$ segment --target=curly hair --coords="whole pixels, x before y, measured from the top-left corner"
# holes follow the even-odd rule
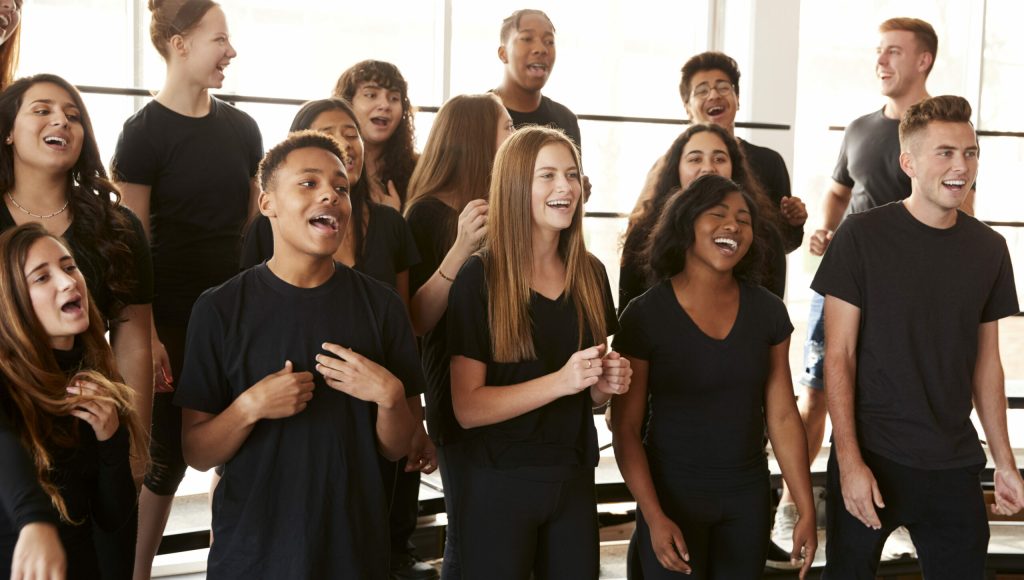
[[[653,274],[649,269],[644,245],[651,236],[656,223],[670,198],[682,189],[679,172],[679,164],[686,146],[695,134],[710,132],[718,136],[725,145],[732,164],[731,180],[741,185],[742,190],[752,198],[761,218],[758,223],[764,237],[770,237],[772,230],[778,231],[779,213],[754,177],[737,140],[724,129],[716,125],[695,124],[691,126],[675,140],[663,157],[664,164],[657,178],[652,196],[639,203],[629,218],[621,259],[623,266],[634,265],[648,278],[648,282],[654,282]],[[763,251],[769,261],[773,257],[771,248],[766,246]]]
[[[128,430],[133,455],[148,461],[148,430],[144,428],[132,404],[135,392],[121,381],[111,349],[104,336],[106,328],[94,302],[89,298],[89,327],[76,337],[76,343],[84,349],[81,369],[69,377],[60,368],[50,345],[49,338],[33,308],[24,270],[30,249],[41,239],[51,238],[67,248],[63,241],[47,232],[39,223],[28,223],[0,234],[0,314],[5,322],[0,327],[0,381],[5,393],[1,404],[11,419],[23,446],[33,459],[39,483],[64,521],[76,524],[68,510],[59,487],[52,481],[53,447],[68,448],[78,444],[74,422],[60,420],[83,401],[98,400],[114,404],[121,422]],[[101,395],[83,394],[69,397],[66,388],[78,380],[92,382],[99,387]],[[82,294],[88,295],[88,288],[82,288]]]
[[[95,244],[103,266],[101,274],[102,283],[110,289],[112,298],[111,310],[105,314],[109,320],[116,321],[121,311],[130,301],[137,282],[134,277],[134,259],[131,249],[136,233],[120,208],[121,200],[120,192],[110,180],[102,162],[90,117],[80,94],[75,87],[61,77],[50,74],[40,74],[19,79],[0,94],[0,135],[11,135],[26,92],[32,87],[41,83],[53,84],[67,91],[80,113],[83,130],[82,149],[78,159],[67,175],[67,196],[75,232],[86,232],[91,243]],[[14,144],[5,144],[0,150],[0,191],[11,191],[16,189],[14,170]]]
[[[721,176],[710,174],[695,179],[685,190],[675,192],[666,203],[656,222],[649,240],[645,242],[643,250],[652,273],[658,279],[669,278],[685,269],[687,252],[695,242],[695,223],[702,214],[720,203],[728,194],[739,193],[743,198],[750,212],[754,239],[748,251],[734,268],[733,273],[737,280],[752,284],[760,283],[765,264],[765,242],[760,224],[759,210],[753,197],[736,182]]]
[[[404,207],[407,196],[408,185],[418,159],[415,149],[415,138],[414,109],[408,96],[408,85],[398,68],[390,63],[374,60],[366,60],[355,64],[345,71],[340,76],[331,96],[343,99],[351,103],[359,86],[366,83],[373,83],[389,91],[397,91],[401,94],[402,115],[398,125],[384,147],[381,172],[378,177],[384,182],[393,181],[398,191],[401,206]]]

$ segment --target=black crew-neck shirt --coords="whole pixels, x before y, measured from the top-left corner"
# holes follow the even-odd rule
[[[709,336],[700,329],[678,302],[670,280],[664,280],[630,303],[622,314],[613,347],[622,354],[646,361],[649,365],[648,388],[650,415],[646,433],[645,446],[653,473],[671,477],[676,485],[697,491],[716,492],[763,484],[768,472],[764,445],[764,405],[766,385],[769,377],[771,349],[788,338],[793,330],[786,308],[781,300],[763,287],[740,283],[740,304],[735,323],[726,337],[720,340]]]
[[[546,96],[542,96],[540,105],[534,111],[528,112],[516,111],[507,107],[506,108],[513,121],[513,125],[517,128],[529,125],[538,125],[561,129],[573,140],[582,155],[582,148],[581,134],[577,117],[570,109]]]
[[[242,232],[248,217],[252,181],[263,153],[262,138],[256,122],[244,112],[212,96],[210,113],[198,118],[179,114],[153,100],[125,121],[112,162],[112,172],[118,181],[151,186],[149,225],[155,283],[154,314],[156,321],[178,322],[187,319],[193,302],[207,288],[218,285],[238,272]]]
[[[397,274],[408,270],[414,264],[420,262],[416,244],[403,217],[393,208],[375,203],[368,203],[367,207],[370,213],[364,243],[363,254],[357,257],[353,268],[394,288],[396,284]],[[250,268],[271,258],[273,254],[273,233],[270,219],[260,214],[248,228],[244,240],[240,264],[242,269]]]
[[[974,218],[958,211],[956,225],[947,229],[932,228],[915,219],[901,201],[849,216],[835,233],[811,286],[817,293],[835,297],[860,309],[854,410],[860,446],[903,465],[923,469],[950,469],[986,461],[971,420],[973,375],[977,357],[979,325],[1016,314],[1019,310],[1009,252],[1003,237]]]
[[[486,364],[485,388],[508,388],[559,371],[574,352],[604,342],[604,337],[596,337],[585,331],[583,345],[578,344],[578,325],[574,301],[565,295],[553,300],[531,291],[530,310],[536,359],[509,363],[497,363],[492,359],[491,336],[488,321],[488,299],[484,264],[480,256],[472,256],[460,270],[449,296],[449,345],[453,356],[460,355]],[[589,388],[574,395],[561,397],[542,407],[499,423],[467,430],[467,450],[472,461],[478,465],[503,469],[526,467],[569,467],[592,468],[597,465],[598,453]],[[590,266],[600,273],[608,334],[614,333],[617,327],[611,293],[603,267],[597,259],[590,255]]]
[[[213,530],[216,540],[209,554],[208,571],[212,578],[388,578],[387,501],[379,467],[376,433],[377,406],[328,387],[315,368],[315,358],[325,341],[348,347],[386,368],[404,384],[407,397],[422,393],[423,379],[409,320],[402,302],[390,287],[337,263],[334,276],[317,288],[297,288],[276,277],[263,263],[204,293],[194,306],[189,324],[184,366],[175,397],[176,405],[212,414],[223,412],[238,396],[290,360],[296,372],[307,371],[314,373],[315,392],[306,409],[289,418],[259,421],[235,455],[228,462],[214,496]]]

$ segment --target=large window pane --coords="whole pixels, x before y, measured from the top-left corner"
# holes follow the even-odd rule
[[[24,3],[21,48],[18,76],[47,72],[57,74],[76,84],[119,86],[130,86],[132,75],[132,24],[130,14],[131,0],[36,0]]]
[[[1020,93],[1024,86],[1024,37],[1020,33],[1020,24],[1024,17],[1024,4],[1014,0],[987,0],[986,5],[984,60],[980,109],[980,127],[987,130],[1008,131],[1024,131],[1024,110],[1020,105]]]
[[[224,91],[245,94],[310,99],[329,96],[340,73],[358,61],[371,58],[391,62],[398,66],[410,87],[410,97],[414,105],[436,105],[441,98],[442,32],[438,18],[440,2],[426,2],[418,0],[397,0],[386,5],[352,2],[340,4],[334,0],[302,0],[286,3],[275,0],[222,1],[237,55],[226,72]],[[145,62],[144,86],[159,88],[164,80],[165,66],[147,37],[143,51]],[[148,31],[150,13],[146,11],[144,25]]]
[[[687,57],[705,49],[707,42],[707,2],[702,0],[676,0],[672,2],[645,0],[623,3],[576,4],[549,0],[530,4],[547,12],[557,30],[557,62],[544,93],[579,114],[661,117],[681,117],[683,113],[678,94],[679,69]],[[452,94],[484,92],[497,86],[503,78],[503,66],[497,56],[501,21],[515,10],[525,6],[522,2],[506,0],[487,2],[452,0]]]

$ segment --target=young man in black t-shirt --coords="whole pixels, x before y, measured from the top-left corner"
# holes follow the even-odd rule
[[[811,286],[825,297],[825,378],[834,439],[828,470],[826,578],[874,578],[885,537],[901,524],[910,531],[925,577],[982,578],[989,534],[979,475],[987,460],[970,419],[973,400],[995,464],[995,513],[1011,516],[1024,506],[1024,487],[1007,436],[1004,380],[998,345],[998,320],[1019,312],[1012,267],[1005,239],[959,208],[971,190],[977,170],[978,145],[968,102],[960,97],[941,96],[910,106],[899,125],[900,166],[911,179],[910,197],[848,217],[833,238]]]
[[[195,304],[189,325],[184,367],[174,402],[183,408],[183,451],[188,464],[202,470],[224,464],[224,473],[213,500],[214,541],[207,566],[210,578],[332,578],[385,580],[389,577],[387,511],[377,453],[393,461],[405,456],[415,424],[404,399],[422,392],[423,378],[411,328],[403,304],[395,292],[381,283],[332,261],[350,215],[347,178],[339,145],[327,135],[301,131],[269,151],[260,164],[260,211],[270,218],[274,235],[274,257],[204,293]]]
[[[560,129],[570,137],[582,154],[581,133],[576,115],[567,107],[545,96],[541,92],[549,79],[556,60],[555,29],[547,14],[540,10],[522,9],[514,12],[502,22],[498,57],[504,65],[504,77],[502,83],[492,91],[501,98],[516,128],[528,125],[539,125]],[[584,200],[590,199],[591,187],[590,180],[583,175]]]

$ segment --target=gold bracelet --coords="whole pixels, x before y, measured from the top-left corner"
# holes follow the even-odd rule
[[[450,283],[454,283],[454,278],[447,276],[440,268],[436,271],[442,278]]]

